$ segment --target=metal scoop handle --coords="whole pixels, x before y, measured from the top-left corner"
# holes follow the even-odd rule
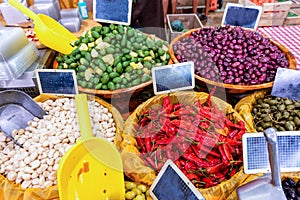
[[[279,154],[277,137],[276,130],[273,128],[269,128],[265,130],[264,131],[264,135],[268,144],[269,158],[270,165],[271,171],[271,175],[272,179],[271,182],[273,186],[280,188],[282,188],[281,181],[280,167]]]

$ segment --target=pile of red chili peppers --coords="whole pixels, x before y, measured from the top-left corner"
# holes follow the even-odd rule
[[[172,104],[169,96],[165,97],[163,103],[162,107],[148,110],[143,112],[139,117],[136,138],[141,157],[146,164],[158,172],[161,168],[167,159],[171,159],[191,181],[197,188],[207,188],[216,185],[222,181],[230,178],[239,170],[242,165],[242,144],[241,140],[242,136],[245,132],[244,122],[233,123],[228,118],[217,106],[212,105],[210,99],[211,95],[209,95],[206,103],[202,105],[199,99],[196,103],[186,104]]]

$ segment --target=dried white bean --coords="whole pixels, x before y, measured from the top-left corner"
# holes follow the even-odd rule
[[[23,187],[21,188],[25,188],[24,189],[29,187],[31,185],[31,181],[26,180],[24,181],[23,181],[21,185]]]
[[[40,160],[36,160],[34,161],[29,164],[32,168],[33,169],[35,169],[39,167],[40,165]]]
[[[14,181],[17,177],[17,173],[13,171],[10,171],[7,175],[7,179],[10,181]]]

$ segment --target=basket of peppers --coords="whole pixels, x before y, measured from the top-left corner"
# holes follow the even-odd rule
[[[243,134],[248,131],[248,125],[244,123],[240,115],[233,109],[231,105],[220,99],[212,96],[213,90],[210,94],[199,92],[184,92],[172,93],[168,95],[160,95],[151,98],[139,106],[129,117],[124,124],[123,137],[121,144],[121,152],[125,174],[130,178],[137,182],[141,182],[151,185],[159,171],[167,159],[171,159],[207,199],[225,199],[242,183],[247,179],[249,175],[244,174],[242,168],[242,144],[241,139]]]

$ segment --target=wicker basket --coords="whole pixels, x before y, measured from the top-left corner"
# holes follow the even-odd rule
[[[217,86],[223,88],[225,88],[228,93],[238,93],[236,94],[246,93],[250,91],[253,91],[267,88],[271,88],[273,85],[273,81],[271,82],[261,84],[257,85],[245,85],[225,84],[220,82],[216,82],[199,76],[195,74],[195,78],[201,82],[205,83],[206,84]],[[199,30],[200,29],[193,29],[183,34],[178,36],[173,40],[172,41],[169,46],[169,53],[171,58],[174,63],[178,63],[179,62],[175,56],[173,48],[173,45],[180,40],[185,37],[189,37],[192,32]],[[275,41],[271,40],[271,42],[279,47],[281,51],[285,53],[288,60],[290,70],[291,69],[296,69],[296,61],[294,57],[290,51],[284,46]]]
[[[136,146],[137,145],[136,141],[134,137],[136,131],[135,127],[138,121],[138,116],[140,116],[142,112],[149,109],[153,106],[161,105],[166,94],[153,97],[149,99],[136,108],[136,109],[129,117],[126,121],[124,125],[123,133],[122,134],[123,140],[121,144],[121,154],[123,162],[124,171],[127,176],[136,182],[141,182],[151,186],[156,176],[154,170],[146,166],[139,156],[140,154]],[[217,185],[209,188],[203,189],[197,188],[205,198],[210,200],[219,199],[226,199],[242,182],[252,175],[244,174],[242,168],[235,175],[228,180],[224,181]],[[170,95],[172,103],[189,103],[194,101],[199,100],[203,103],[207,100],[208,94],[201,92],[179,92],[177,93],[171,93]],[[218,106],[222,110],[226,111],[226,113],[230,113],[230,119],[236,122],[237,121],[242,120],[241,116],[233,109],[231,105],[220,99],[212,96],[212,103]],[[246,130],[249,131],[249,129],[246,124]]]

